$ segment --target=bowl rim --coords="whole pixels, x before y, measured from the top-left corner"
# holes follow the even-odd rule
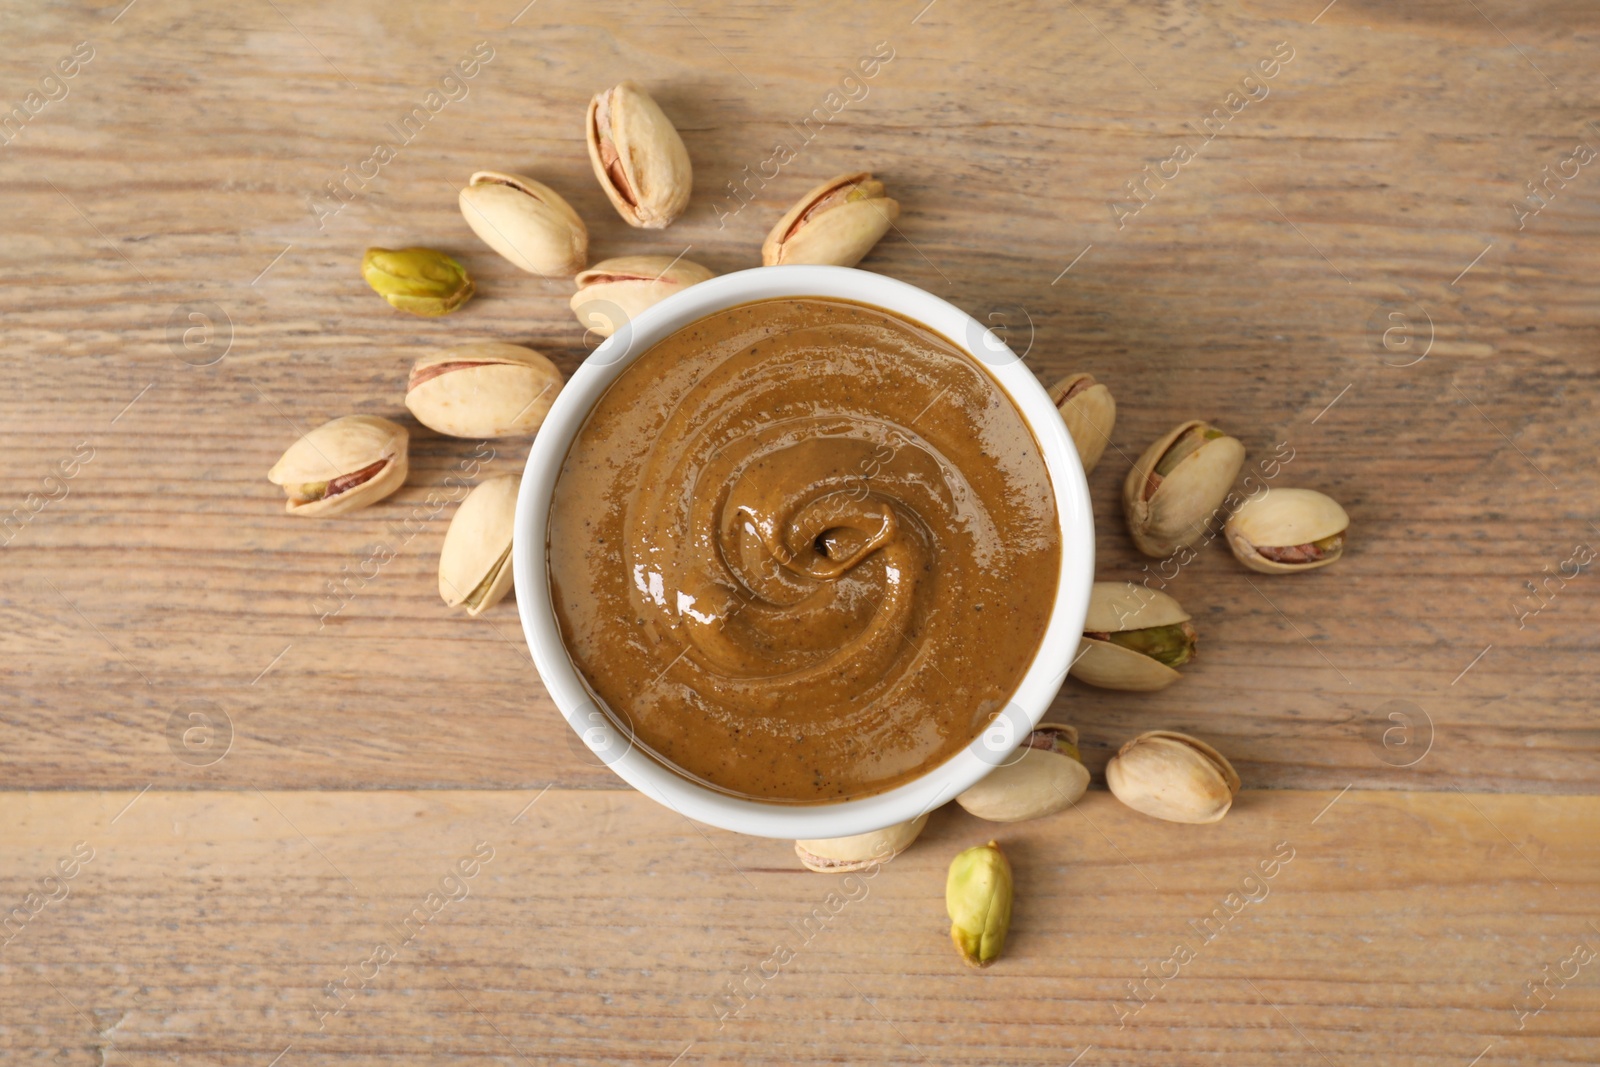
[[[863,270],[831,266],[793,265],[745,269],[697,283],[628,319],[617,310],[622,327],[590,353],[558,394],[535,438],[523,472],[516,503],[512,560],[518,613],[534,665],[551,698],[584,746],[622,779],[656,801],[696,821],[752,836],[805,840],[852,836],[907,821],[946,803],[998,766],[1019,757],[1018,746],[1041,720],[1060,688],[1078,648],[1094,573],[1094,531],[1086,478],[1065,423],[1032,372],[995,332],[950,303],[911,284]],[[550,504],[555,482],[571,443],[597,401],[630,364],[659,340],[709,314],[752,301],[784,297],[845,299],[883,309],[935,330],[978,362],[1011,398],[1041,448],[1055,499],[1062,554],[1056,595],[1039,648],[1006,707],[978,738],[956,755],[912,781],[874,796],[821,804],[783,804],[736,797],[694,782],[639,749],[609,720],[568,655],[557,626],[549,589],[546,547]]]

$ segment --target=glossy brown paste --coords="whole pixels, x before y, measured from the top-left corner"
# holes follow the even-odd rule
[[[1055,499],[1038,445],[1009,398],[989,375],[945,338],[887,312],[843,301],[783,298],[714,313],[656,344],[629,367],[601,398],[572,444],[554,488],[548,550],[551,592],[565,646],[589,685],[643,747],[686,774],[730,793],[776,801],[821,802],[885,791],[940,764],[966,746],[1004,706],[1036,653],[1054,600],[1061,559]]]

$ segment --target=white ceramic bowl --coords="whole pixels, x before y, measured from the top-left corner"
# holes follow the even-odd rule
[[[513,554],[516,600],[533,661],[553,700],[588,750],[639,791],[695,820],[740,833],[777,838],[818,839],[863,833],[904,821],[943,804],[1016,755],[1017,746],[1037,724],[1060,687],[1078,647],[1093,575],[1093,526],[1084,473],[1064,423],[1030,369],[994,333],[956,307],[909,284],[862,270],[822,266],[785,266],[751,269],[702,282],[644,311],[596,349],[565,385],[538,433],[525,469],[517,505]],[[547,569],[547,520],[554,484],[568,449],[595,402],[636,357],[678,329],[720,309],[773,297],[834,297],[880,307],[928,326],[972,354],[1012,398],[1040,444],[1056,498],[1061,537],[1061,569],[1054,606],[1041,646],[1009,705],[979,738],[957,755],[912,782],[872,797],[814,805],[768,803],[731,796],[690,781],[640,749],[606,716],[564,649],[551,603]]]

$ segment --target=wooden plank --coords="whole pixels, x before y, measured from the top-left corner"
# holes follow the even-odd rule
[[[1180,686],[1137,699],[1068,685],[1052,715],[1081,725],[1092,765],[1141,728],[1187,726],[1216,739],[1256,786],[1592,791],[1599,737],[1591,718],[1599,613],[1589,574],[1528,593],[1598,535],[1593,524],[1600,181],[1587,166],[1520,228],[1509,204],[1581,142],[1599,145],[1590,5],[1434,4],[1400,15],[1375,2],[1142,5],[813,5],[787,12],[756,4],[422,6],[281,4],[216,11],[185,0],[113,9],[68,3],[7,20],[9,101],[86,38],[95,55],[0,153],[7,208],[0,258],[7,387],[0,395],[0,520],[17,515],[0,552],[0,767],[11,786],[609,786],[607,771],[580,763],[527,661],[511,602],[479,621],[451,614],[435,596],[433,570],[450,509],[428,503],[473,446],[416,429],[412,483],[388,503],[341,521],[290,520],[262,475],[299,429],[352,410],[397,414],[408,361],[434,344],[480,337],[534,343],[570,373],[587,350],[566,306],[570,283],[524,277],[476,242],[456,212],[454,188],[479,166],[532,171],[568,196],[591,225],[593,256],[685,250],[721,272],[754,265],[765,227],[819,176],[870,165],[905,204],[900,226],[865,265],[923,286],[1004,328],[1044,382],[1081,367],[1107,380],[1120,400],[1115,445],[1093,478],[1101,575],[1142,577],[1115,502],[1127,459],[1178,419],[1209,416],[1243,438],[1255,464],[1285,441],[1294,454],[1282,482],[1327,488],[1352,512],[1352,553],[1337,568],[1285,581],[1249,576],[1214,544],[1169,582],[1200,622],[1203,655]],[[589,175],[578,120],[589,93],[626,75],[652,86],[683,129],[699,177],[690,213],[667,232],[629,231]],[[359,282],[361,249],[422,241],[461,256],[483,292],[462,314],[436,323],[392,313]],[[348,204],[320,221],[307,204],[346,173],[480,40],[495,56]],[[730,194],[880,40],[896,55],[744,208]],[[235,744],[223,761],[202,769],[174,758],[168,727],[194,711],[231,721]],[[1294,57],[1210,139],[1202,124],[1283,41]],[[1196,155],[1130,216],[1128,188],[1182,145]],[[187,312],[200,302],[223,309],[210,347],[182,348]],[[1396,709],[1420,724],[1410,749],[1383,748]],[[499,443],[485,473],[520,470],[526,442]],[[81,446],[94,451],[69,480],[51,474]],[[360,577],[379,543],[398,550],[394,562]],[[329,583],[346,583],[350,599],[327,616]]]
[[[1005,827],[943,808],[915,847],[869,876],[821,876],[800,870],[788,844],[705,829],[633,792],[553,791],[0,793],[8,846],[0,855],[0,902],[17,906],[29,891],[56,892],[0,949],[0,1043],[8,1063],[208,1064],[301,1067],[414,1063],[677,1063],[1304,1064],[1552,1064],[1592,1063],[1600,1010],[1593,964],[1565,963],[1577,943],[1600,947],[1592,906],[1600,887],[1600,803],[1595,798],[1380,792],[1246,792],[1223,823],[1203,828],[1157,823],[1092,790],[1073,812]],[[981,974],[964,967],[949,944],[942,898],[945,867],[955,851],[995,836],[1017,869],[1017,912],[1005,957]],[[79,841],[94,855],[60,886],[40,884]],[[1541,981],[1555,972],[1538,1013],[1524,983]],[[463,857],[471,872],[428,900]],[[1169,964],[1180,945],[1194,958]]]

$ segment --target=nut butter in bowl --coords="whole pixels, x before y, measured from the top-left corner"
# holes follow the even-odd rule
[[[557,705],[594,752],[640,790],[694,818],[743,833],[792,838],[842,837],[913,818],[979,780],[1036,724],[1058,689],[1076,645],[1092,573],[1092,531],[1083,474],[1063,423],[1031,372],[990,335],[971,347],[956,342],[985,333],[967,315],[911,286],[851,268],[768,267],[709,280],[648,309],[593,354],[557,400],[532,451],[519,498],[513,558],[519,606],[536,664]]]

